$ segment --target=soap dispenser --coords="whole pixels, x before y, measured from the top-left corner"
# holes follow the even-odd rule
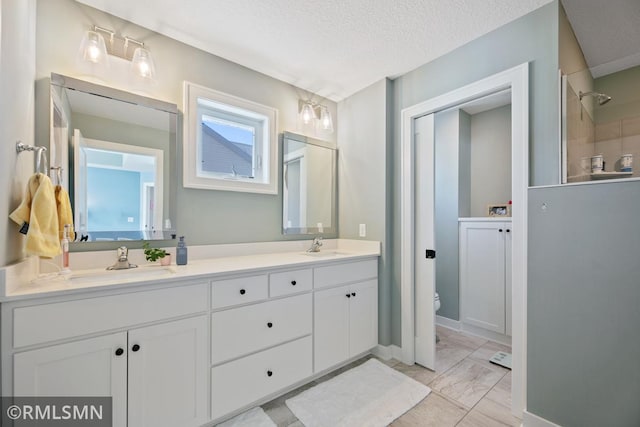
[[[187,263],[187,249],[186,245],[184,241],[184,236],[180,236],[176,251],[176,264],[179,265],[186,265]]]

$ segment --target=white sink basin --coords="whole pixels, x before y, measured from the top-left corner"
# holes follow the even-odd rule
[[[322,250],[318,252],[304,252],[305,255],[315,257],[333,257],[345,255],[349,255],[347,254],[349,253],[335,250],[328,250],[324,251]]]
[[[73,285],[78,285],[98,282],[113,281],[150,280],[169,277],[176,272],[170,267],[140,267],[131,269],[117,270],[108,270],[91,272],[73,273],[65,279]]]

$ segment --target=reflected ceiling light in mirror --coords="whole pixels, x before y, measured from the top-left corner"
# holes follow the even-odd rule
[[[150,52],[146,47],[144,43],[130,37],[116,37],[115,32],[111,30],[97,26],[94,26],[92,30],[86,32],[81,43],[78,59],[81,65],[90,64],[92,73],[98,75],[103,74],[109,68],[108,55],[116,56],[131,62],[130,67],[131,72],[135,77],[150,81],[155,80],[155,65]],[[109,35],[109,40],[106,44],[101,32]],[[134,49],[130,48],[132,43],[138,46]]]
[[[305,126],[314,126],[319,131],[328,133],[332,133],[334,130],[332,116],[327,106],[323,105],[307,100],[299,100],[299,118],[301,123]]]

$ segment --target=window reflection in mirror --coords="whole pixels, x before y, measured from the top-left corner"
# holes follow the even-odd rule
[[[63,76],[52,74],[51,85],[51,111],[50,138],[51,160],[61,166],[63,185],[68,185],[74,216],[74,224],[78,240],[86,235],[86,241],[169,239],[175,220],[175,176],[170,175],[175,166],[177,109],[175,105]]]
[[[330,236],[337,235],[336,210],[336,172],[337,152],[336,148],[325,142],[286,132],[283,135],[283,234],[316,234]]]

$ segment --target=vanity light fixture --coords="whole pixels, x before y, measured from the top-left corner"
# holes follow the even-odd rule
[[[150,51],[146,48],[144,43],[127,36],[117,37],[115,31],[110,30],[99,26],[94,26],[91,30],[86,32],[82,40],[78,57],[79,61],[91,64],[100,68],[104,71],[109,68],[108,55],[116,56],[131,62],[130,70],[136,76],[151,81],[155,80],[155,66]],[[102,33],[109,35],[107,44]],[[132,43],[138,46],[134,49],[129,48]]]
[[[305,126],[310,125],[314,125],[318,130],[330,133],[334,131],[332,116],[327,106],[315,103],[308,100],[304,101],[299,99],[299,112],[300,120]]]

